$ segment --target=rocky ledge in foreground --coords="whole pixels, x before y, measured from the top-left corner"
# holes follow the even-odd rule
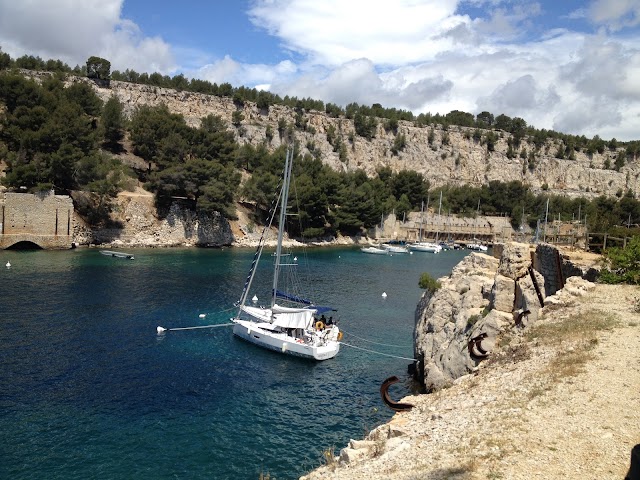
[[[302,478],[306,480],[331,479],[483,479],[487,478],[524,479],[572,478],[579,479],[622,479],[629,468],[631,448],[640,442],[640,411],[637,407],[640,397],[640,293],[638,287],[598,285],[576,276],[563,279],[564,287],[544,298],[544,306],[537,309],[536,321],[513,323],[504,316],[504,326],[486,346],[488,357],[470,368],[470,373],[448,380],[429,394],[404,397],[401,402],[414,404],[412,411],[397,413],[390,422],[375,429],[363,440],[353,440],[335,457],[326,454],[327,464]],[[484,276],[497,278],[500,262],[476,257],[465,261],[477,265],[459,277]],[[490,293],[477,296],[485,307],[468,305],[468,309],[496,306],[495,294]],[[476,279],[480,290],[487,287],[485,280]],[[480,327],[478,318],[468,332]],[[455,322],[447,328],[454,332]],[[429,300],[422,308],[428,310]]]

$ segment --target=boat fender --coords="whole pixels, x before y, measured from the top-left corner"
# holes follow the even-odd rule
[[[316,330],[320,330],[324,329],[325,325],[324,324],[322,321],[317,321],[315,325]]]
[[[339,332],[337,336],[337,340],[340,341],[342,340],[343,336],[343,332]]]

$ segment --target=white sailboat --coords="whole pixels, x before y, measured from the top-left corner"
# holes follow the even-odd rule
[[[310,301],[291,293],[280,292],[278,288],[279,274],[283,266],[295,268],[295,263],[283,263],[282,243],[284,231],[293,157],[293,150],[289,149],[286,156],[283,183],[278,202],[280,206],[277,244],[276,248],[271,302],[268,308],[246,305],[251,286],[264,246],[265,233],[271,225],[275,216],[275,209],[266,225],[241,297],[238,314],[230,320],[234,323],[233,333],[240,338],[264,348],[295,356],[318,360],[332,359],[339,352],[342,335],[337,325],[330,321],[323,321],[324,313],[334,310],[329,307],[316,306]],[[277,298],[293,306],[276,304]]]
[[[391,254],[406,254],[410,253],[408,248],[405,246],[398,244],[394,244],[384,243],[386,244],[382,244],[382,248],[387,252]]]
[[[424,207],[424,203],[422,203],[421,210],[421,216],[419,236],[419,240],[407,246],[410,250],[420,252],[439,253],[442,249],[442,247],[436,243],[430,242],[422,241],[422,231],[423,223]],[[427,204],[427,210],[428,208],[428,202]]]
[[[443,249],[440,245],[430,242],[416,242],[410,245],[409,244],[409,249],[414,251],[421,252],[438,253]]]
[[[372,254],[384,255],[388,255],[389,253],[386,249],[374,246],[370,246],[366,247],[362,247],[361,250],[363,253]]]

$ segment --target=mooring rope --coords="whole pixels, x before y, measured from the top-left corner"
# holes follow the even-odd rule
[[[352,336],[361,340],[365,342],[374,344],[382,346],[386,346],[400,348],[411,348],[414,346],[406,345],[397,345],[382,343],[376,342],[369,340],[363,338],[349,332],[347,332],[343,330],[341,330],[344,334]]]
[[[362,350],[371,353],[388,357],[400,359],[407,360],[414,362],[417,362],[418,360],[411,358],[394,355],[383,353],[349,344],[344,342],[340,342],[341,345],[343,345],[360,350]]]
[[[163,330],[158,330],[159,333],[166,331],[171,331],[188,330],[199,329],[210,328],[225,327],[232,326],[235,324],[233,323],[229,323],[225,324],[216,324],[200,326],[185,327],[169,328],[158,327],[158,329],[162,329]]]

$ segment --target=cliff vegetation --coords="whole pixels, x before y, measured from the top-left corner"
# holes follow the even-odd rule
[[[442,209],[456,215],[507,215],[517,229],[523,222],[532,226],[545,215],[547,200],[551,217],[588,222],[590,231],[607,231],[615,226],[640,222],[638,142],[605,141],[597,136],[591,139],[532,128],[525,120],[484,112],[477,115],[456,111],[440,116],[353,104],[342,107],[310,99],[282,98],[267,92],[176,77],[109,71],[108,60],[91,57],[85,66],[72,69],[62,63],[25,56],[14,60],[1,53],[0,98],[1,103],[0,154],[6,188],[27,191],[53,189],[58,192],[85,191],[76,207],[90,224],[113,228],[113,200],[119,192],[142,187],[153,193],[159,217],[165,216],[174,202],[203,214],[219,213],[229,221],[237,218],[241,205],[250,210],[252,223],[261,223],[277,185],[286,143],[296,144],[299,203],[293,207],[300,216],[298,231],[291,233],[313,239],[364,233],[392,211],[400,218],[443,193]]]

